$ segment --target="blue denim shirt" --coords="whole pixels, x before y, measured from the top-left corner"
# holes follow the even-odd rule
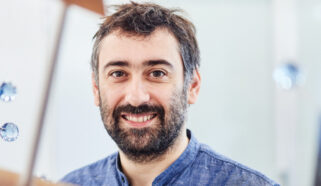
[[[167,185],[196,186],[210,186],[208,185],[223,186],[233,185],[242,186],[271,186],[269,185],[277,186],[279,185],[262,174],[225,157],[214,152],[209,146],[199,143],[188,129],[187,133],[190,140],[188,146],[178,159],[156,178],[153,182],[153,186]],[[126,186],[130,185],[126,177],[122,172],[120,168],[119,157],[118,153],[114,153],[106,158],[72,172],[65,176],[61,181],[64,182],[71,183],[83,186]]]

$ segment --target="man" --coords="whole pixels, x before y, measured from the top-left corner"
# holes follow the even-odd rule
[[[119,148],[119,152],[111,155],[104,159],[68,174],[62,181],[86,186],[103,185],[128,185],[139,186],[162,185],[276,185],[276,183],[259,173],[213,152],[208,146],[199,143],[185,125],[186,119],[186,112],[188,105],[195,103],[199,92],[201,80],[198,69],[200,64],[199,51],[195,35],[195,28],[191,22],[176,14],[177,10],[170,10],[155,4],[143,3],[145,4],[131,3],[119,6],[115,13],[107,17],[96,34],[91,63],[93,72],[92,80],[95,103],[100,108],[102,120],[108,133],[116,143]]]

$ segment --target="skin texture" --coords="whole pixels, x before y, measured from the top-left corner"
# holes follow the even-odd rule
[[[164,121],[168,121],[173,111],[173,105],[179,108],[177,112],[186,113],[186,105],[195,103],[199,92],[201,79],[198,71],[195,71],[191,83],[185,90],[184,87],[183,63],[180,55],[177,40],[167,29],[157,28],[151,35],[146,37],[129,35],[119,30],[114,31],[103,39],[100,50],[98,71],[99,82],[95,82],[94,73],[92,77],[95,104],[101,107],[103,120],[107,129],[113,124],[111,113],[105,110],[112,110],[122,106],[129,105],[136,107],[143,105],[156,105],[164,109]],[[120,148],[120,160],[123,171],[132,185],[151,185],[152,181],[163,171],[178,158],[188,145],[188,139],[186,136],[185,120],[183,120],[178,134],[173,141],[170,147],[156,157],[146,160],[148,161],[140,161],[125,153]],[[149,130],[151,133],[146,133],[139,138],[131,133],[127,137],[137,149],[145,147],[155,130],[159,129],[161,118],[157,114],[156,117],[145,123],[139,122],[132,122],[123,117],[119,117],[118,125],[121,130],[128,131],[132,129],[137,130]],[[123,113],[127,116],[137,117],[142,115],[136,114],[129,114]],[[154,113],[143,113],[143,115],[149,115]],[[168,126],[167,122],[163,122]]]

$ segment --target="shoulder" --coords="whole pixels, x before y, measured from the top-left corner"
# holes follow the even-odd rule
[[[77,184],[86,185],[92,185],[92,184],[96,185],[104,179],[106,178],[107,172],[112,174],[115,170],[116,165],[116,161],[118,153],[115,153],[105,158],[88,165],[81,168],[75,170],[69,173],[60,180],[61,182]]]
[[[270,185],[277,186],[278,184],[267,177],[261,173],[228,158],[215,152],[208,146],[204,144],[200,144],[200,148],[195,161],[192,166],[195,166],[199,168],[199,170],[204,170],[204,175],[208,175],[209,178],[214,179],[210,182],[214,182],[220,184],[224,183],[224,185]]]

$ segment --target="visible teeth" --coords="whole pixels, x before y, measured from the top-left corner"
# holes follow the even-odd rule
[[[135,122],[145,122],[151,119],[152,119],[153,115],[143,116],[137,117],[130,115],[125,115],[125,118],[128,120]]]

